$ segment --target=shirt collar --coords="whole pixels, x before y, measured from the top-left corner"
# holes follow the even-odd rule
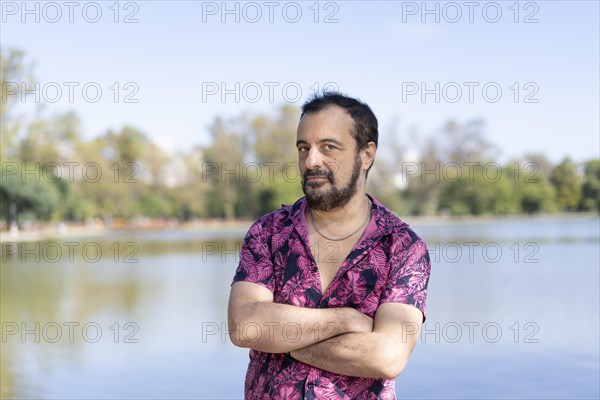
[[[388,209],[380,203],[373,197],[368,194],[367,195],[373,204],[372,209],[372,215],[375,220],[378,230],[375,230],[372,235],[373,239],[381,237],[391,233],[396,227],[405,226],[406,224],[397,217]],[[304,238],[308,238],[308,232],[306,223],[305,212],[308,206],[305,196],[298,200],[292,205],[282,205],[284,209],[288,212],[288,215],[299,234]]]

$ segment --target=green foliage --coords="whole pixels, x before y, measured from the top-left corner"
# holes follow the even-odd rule
[[[14,164],[3,164],[0,171],[0,213],[7,221],[11,221],[18,217],[19,213],[28,213],[32,218],[45,221],[50,219],[58,209],[61,196],[57,186],[45,179],[39,166],[33,164],[27,165],[23,165],[23,169],[16,170],[9,167]],[[27,171],[26,175],[23,171]]]
[[[582,187],[580,210],[590,211],[593,210],[600,212],[600,159],[587,161],[584,165],[584,179]]]
[[[173,202],[163,193],[151,190],[146,190],[142,192],[136,205],[136,211],[140,214],[149,217],[166,217],[173,216]]]
[[[271,184],[267,179],[256,188],[256,198],[257,206],[255,210],[254,216],[259,216],[278,209],[284,204],[292,204],[304,195],[301,189],[300,178],[295,176],[290,172],[290,176],[286,176],[284,171],[281,171],[281,174],[276,174]]]
[[[4,161],[11,159],[17,156],[17,149],[16,138],[22,122],[20,117],[12,115],[11,111],[20,98],[21,92],[21,86],[17,83],[24,82],[30,83],[33,79],[30,74],[30,68],[24,61],[25,55],[21,50],[4,47],[0,50],[0,139],[0,159]]]
[[[474,174],[462,174],[458,180],[446,181],[441,184],[439,206],[440,210],[448,209],[452,215],[464,215],[469,214],[473,215],[492,214],[507,214],[515,211],[514,201],[511,195],[511,185],[508,177],[499,170],[499,176],[489,177],[484,172],[482,167],[473,168]]]
[[[486,175],[482,168],[474,168],[473,178],[464,177],[456,182],[443,184],[440,195],[440,210],[446,209],[453,215],[480,215],[485,214],[504,215],[522,213],[528,213],[551,212],[556,211],[553,199],[554,195],[554,189],[543,175],[532,174],[519,165],[509,164],[502,169],[500,174],[490,177]]]
[[[247,184],[242,178],[242,172],[244,165],[244,157],[246,150],[246,136],[238,129],[240,125],[244,126],[244,121],[240,119],[227,122],[217,118],[210,129],[213,144],[202,149],[203,163],[203,181],[207,182],[209,199],[208,204],[210,214],[229,219],[235,218],[237,209],[244,208],[242,204],[238,204],[240,189]]]
[[[203,161],[203,180],[207,184],[206,202],[209,215],[230,218],[238,216],[249,216],[256,217],[280,208],[281,204],[291,204],[303,195],[301,190],[296,161],[295,136],[299,113],[296,108],[288,105],[280,108],[278,116],[273,119],[264,115],[260,115],[248,121],[243,117],[227,121],[217,118],[211,128],[212,144],[202,149]]]
[[[243,115],[229,119],[216,118],[209,129],[210,144],[185,152],[169,153],[152,141],[146,134],[130,125],[84,141],[78,116],[71,112],[46,116],[40,113],[26,123],[16,117],[13,108],[18,102],[18,91],[0,103],[2,172],[0,186],[0,219],[81,220],[91,217],[122,218],[147,217],[189,219],[198,217],[237,218],[254,218],[277,209],[283,204],[292,204],[302,195],[295,142],[300,109],[291,105],[280,106],[275,115]],[[393,131],[390,137],[382,138],[375,163],[367,183],[368,192],[399,214],[499,215],[564,211],[600,211],[600,159],[589,160],[581,167],[567,158],[554,167],[543,154],[528,154],[519,162],[509,163],[501,168],[495,162],[500,151],[485,138],[485,124],[480,119],[462,123],[450,121],[431,137],[419,140],[418,134],[403,142]],[[31,81],[31,74],[22,51],[3,49],[1,53],[2,90],[6,89],[4,83]],[[406,163],[407,146],[403,143],[416,143],[418,150],[411,155],[412,163]],[[455,177],[443,168],[456,164],[462,173]],[[24,167],[32,173],[21,174]]]
[[[560,211],[572,211],[577,209],[580,203],[581,197],[581,180],[578,174],[576,165],[568,158],[566,158],[552,170],[551,177],[551,181],[555,189],[556,195],[556,204]]]
[[[555,194],[554,189],[545,175],[536,170],[524,169],[520,164],[517,170],[512,166],[508,167],[511,179],[514,183],[514,197],[518,204],[515,212],[522,212],[530,214],[544,212],[552,212],[556,211],[556,206],[554,200]]]

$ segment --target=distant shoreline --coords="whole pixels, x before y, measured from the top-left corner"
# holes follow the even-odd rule
[[[61,223],[40,226],[35,229],[14,231],[0,231],[0,243],[9,242],[28,242],[55,239],[83,238],[96,236],[103,237],[116,232],[125,232],[176,231],[193,231],[217,232],[247,230],[255,220],[243,219],[227,221],[218,219],[200,220],[182,223],[172,220],[166,221],[162,219],[153,220],[147,219],[143,223],[130,221],[117,227],[108,228],[100,224],[73,224]],[[491,216],[466,216],[462,217],[448,216],[398,216],[405,222],[411,225],[429,226],[454,224],[458,225],[469,224],[482,224],[494,222],[501,223],[505,222],[528,221],[542,222],[547,221],[576,221],[600,219],[600,214],[591,212],[583,213],[558,213],[550,214]]]
[[[417,223],[421,225],[433,225],[440,224],[447,225],[448,223],[463,224],[470,224],[496,222],[529,221],[576,221],[598,219],[600,218],[600,213],[592,212],[565,213],[555,213],[533,214],[529,215],[525,214],[517,214],[501,216],[502,215],[488,215],[476,216],[470,215],[461,217],[451,216],[409,216],[404,218],[400,216],[402,220],[408,223]]]

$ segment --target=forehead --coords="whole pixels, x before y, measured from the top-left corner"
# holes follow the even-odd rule
[[[309,142],[314,140],[317,141],[327,137],[331,137],[344,142],[350,140],[354,140],[351,133],[354,126],[353,118],[342,108],[335,105],[331,105],[315,113],[305,114],[300,120],[298,127],[297,136],[298,140],[302,139]]]

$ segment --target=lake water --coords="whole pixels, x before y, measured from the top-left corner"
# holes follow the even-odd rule
[[[157,232],[120,232],[95,238],[50,240],[34,243],[3,243],[0,281],[2,336],[0,358],[2,399],[241,399],[249,351],[232,346],[226,334],[226,304],[244,230],[212,232],[174,230]],[[531,399],[600,398],[599,304],[600,270],[600,219],[578,219],[566,220],[510,220],[478,222],[413,224],[413,228],[426,240],[433,264],[427,306],[428,318],[406,370],[397,380],[397,397],[411,399]]]

